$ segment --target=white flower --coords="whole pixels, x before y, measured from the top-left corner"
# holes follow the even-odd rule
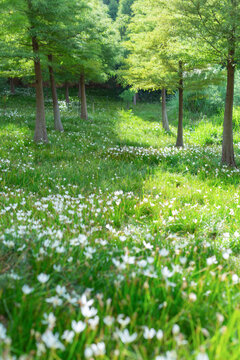
[[[105,355],[106,351],[105,343],[104,342],[100,342],[97,344],[92,344],[89,346],[85,348],[84,354],[86,358],[91,358],[92,356],[96,356],[96,357]]]
[[[150,244],[152,243],[147,243],[144,241],[143,240],[143,245],[144,245],[146,249],[152,250],[153,249],[153,245]]]
[[[63,268],[59,265],[55,265],[54,263],[53,268],[54,270],[58,272],[60,272],[62,269]]]
[[[223,254],[223,258],[226,260],[228,260],[230,255],[228,255],[230,254],[226,252],[224,253]]]
[[[97,316],[93,318],[88,320],[88,322],[92,330],[95,330],[96,328],[99,323],[99,317]]]
[[[123,316],[124,316],[123,314],[119,314],[117,318],[118,323],[124,327],[126,327],[130,322],[130,318],[128,317],[127,316],[124,320]]]
[[[223,253],[223,257],[225,260],[229,259],[229,257],[232,252],[232,250],[230,249],[229,249],[225,250],[225,252]]]
[[[209,337],[210,336],[209,331],[205,328],[201,328],[201,331],[205,337]]]
[[[169,252],[167,249],[164,248],[159,251],[160,256],[164,257],[168,256]]]
[[[27,295],[33,292],[34,290],[34,288],[32,288],[27,285],[23,285],[22,289],[23,293]]]
[[[42,322],[43,324],[47,324],[48,325],[48,329],[53,329],[55,326],[56,322],[56,318],[52,312],[48,314],[44,313],[43,318],[44,316],[44,320]]]
[[[64,340],[68,343],[72,343],[73,339],[75,335],[74,331],[70,330],[65,330],[61,338]]]
[[[121,235],[120,237],[119,235],[119,240],[122,242],[126,241],[127,237],[123,235]]]
[[[190,293],[189,295],[189,299],[191,302],[195,302],[197,299],[197,297],[195,293]]]
[[[216,256],[214,254],[214,256],[207,258],[207,265],[210,266],[214,264],[217,264]]]
[[[222,314],[218,313],[216,313],[216,316],[219,323],[222,323],[224,320],[224,316]]]
[[[171,272],[166,265],[162,270],[162,274],[164,278],[169,278],[173,276],[174,275],[174,271]]]
[[[158,340],[161,340],[163,338],[163,334],[164,335],[162,330],[160,330],[162,329],[158,330],[156,336]]]
[[[142,267],[142,268],[147,266],[147,261],[143,259],[139,261],[138,262],[138,266],[141,267]]]
[[[114,317],[110,316],[106,316],[103,320],[106,325],[108,326],[112,326],[112,324],[113,324],[115,320]]]
[[[174,336],[175,335],[179,334],[180,330],[180,328],[178,324],[174,324],[172,328],[172,332]]]
[[[52,303],[54,307],[62,305],[63,302],[62,299],[56,296],[48,298],[46,300],[47,303]]]
[[[177,354],[175,350],[171,350],[173,351],[167,351],[166,354],[166,360],[177,360]]]
[[[237,274],[233,274],[235,275],[232,275],[232,280],[234,284],[238,284],[239,282],[239,278]]]
[[[133,256],[128,256],[127,252],[126,254],[121,256],[122,259],[125,264],[130,264],[128,265],[134,264],[135,260],[135,257]]]
[[[144,332],[143,337],[146,339],[152,339],[156,334],[156,330],[152,328],[150,330],[148,327],[144,327]]]
[[[60,287],[62,286],[58,285],[57,284],[56,291],[59,296],[64,296],[66,293],[66,287],[64,286]]]
[[[93,307],[91,308],[87,306],[83,306],[82,308],[81,306],[81,311],[83,316],[89,318],[94,317],[97,313],[98,312],[96,308]]]
[[[137,336],[137,333],[132,333],[134,334],[130,335],[128,329],[124,329],[123,331],[118,331],[117,334],[120,338],[122,342],[127,344],[132,342],[136,340]]]
[[[45,345],[41,342],[42,343],[38,343],[36,344],[37,348],[37,356],[39,356],[39,358],[42,354],[46,353],[46,349]]]
[[[38,275],[37,278],[40,283],[45,283],[49,280],[50,276],[46,274],[42,273]]]
[[[84,353],[85,357],[87,358],[91,358],[93,355],[93,351],[91,347],[86,347]]]
[[[7,337],[6,333],[6,329],[3,325],[3,324],[0,323],[0,340],[5,340]]]
[[[175,351],[174,350],[172,351],[167,351],[166,355],[163,355],[157,356],[155,360],[177,360],[177,355]]]
[[[209,358],[207,354],[205,353],[199,353],[196,358],[196,360],[209,360]]]
[[[83,294],[81,297],[80,301],[81,305],[82,306],[86,306],[90,307],[94,302],[94,300],[92,299],[88,300],[86,294]]]
[[[65,348],[63,344],[58,340],[59,335],[57,333],[55,334],[52,333],[52,331],[48,330],[42,335],[42,340],[48,348],[53,349],[59,349],[64,350]]]
[[[106,349],[105,344],[104,342],[100,342],[97,344],[92,344],[91,347],[93,352],[96,357],[98,356],[102,356],[105,355]]]
[[[78,334],[82,332],[83,332],[86,327],[86,324],[84,322],[80,321],[76,322],[74,319],[72,322],[72,329]]]
[[[184,265],[186,264],[187,260],[187,258],[185,257],[180,257],[180,259],[179,259],[181,264]]]

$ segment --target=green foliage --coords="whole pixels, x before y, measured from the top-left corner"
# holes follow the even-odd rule
[[[128,15],[130,18],[132,15],[132,4],[133,4],[135,0],[120,0],[119,3],[119,15]]]
[[[104,3],[108,5],[109,9],[109,13],[113,20],[115,20],[117,15],[118,10],[119,2],[118,0],[103,0]]]
[[[132,89],[129,89],[125,90],[119,95],[122,100],[129,103],[129,102],[133,101],[134,91],[130,90]]]
[[[123,82],[132,86],[136,91],[140,89],[149,90],[155,90],[165,88],[171,91],[176,90],[179,86],[179,62],[182,62],[184,74],[184,88],[196,87],[200,87],[211,81],[216,77],[214,69],[211,69],[206,61],[205,57],[195,50],[188,38],[181,33],[177,25],[180,19],[172,10],[171,4],[166,1],[151,1],[147,3],[142,0],[135,1],[132,7],[134,14],[128,28],[128,33],[129,41],[126,42],[126,47],[129,52],[128,56],[119,72],[119,75]]]
[[[7,76],[19,76],[26,71],[26,64],[29,66],[28,60],[33,58],[31,47],[31,40],[32,36],[36,36],[40,47],[39,54],[44,69],[49,65],[45,57],[52,53],[54,59],[53,67],[57,75],[58,81],[63,81],[76,79],[76,76],[80,77],[80,73],[84,71],[89,80],[101,81],[105,81],[113,71],[118,60],[118,33],[107,13],[107,7],[103,5],[102,0],[93,0],[89,1],[81,0],[67,1],[63,0],[59,1],[54,0],[46,1],[30,1],[30,11],[27,6],[27,0],[19,0],[22,2],[9,1],[1,0],[3,7],[10,13],[14,10],[13,14],[5,17],[4,23],[5,41],[7,48],[4,54],[1,54],[7,58],[6,64],[2,63],[0,69],[0,74]],[[33,65],[31,62],[29,74],[32,75]],[[17,60],[20,56],[22,64]],[[20,67],[22,72],[18,71]]]
[[[194,117],[197,118],[201,114],[208,117],[216,115],[216,121],[220,119],[219,115],[222,115],[224,111],[225,100],[226,96],[226,86],[224,81],[222,84],[216,85],[218,84],[206,86],[199,89],[194,89],[185,91],[184,96],[184,111],[190,114],[195,114]],[[236,74],[234,101],[235,106],[238,107],[240,104],[240,75],[238,70]],[[173,111],[177,114],[178,108],[178,99],[177,94],[171,97],[169,105]],[[234,124],[237,121],[236,116],[234,118]]]
[[[219,64],[220,62],[226,64],[227,59],[229,59],[229,51],[233,52],[233,61],[237,63],[240,53],[239,47],[240,31],[240,5],[239,1],[231,0],[223,0],[220,2],[217,0],[199,0],[195,1],[189,0],[184,1],[178,0],[172,0],[174,10],[180,14],[182,20],[181,25],[182,28],[191,40],[192,45],[196,47],[199,51],[204,52],[211,58],[211,61]]]

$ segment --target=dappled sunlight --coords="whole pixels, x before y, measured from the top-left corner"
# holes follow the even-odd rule
[[[151,121],[144,119],[144,113],[140,115],[135,115],[135,111],[129,110],[121,110],[119,113],[119,119],[116,125],[116,131],[121,141],[127,145],[149,146],[160,147],[165,145],[163,144],[169,143],[169,145],[173,145],[175,141],[175,138],[170,136],[163,130],[162,125],[160,120]]]

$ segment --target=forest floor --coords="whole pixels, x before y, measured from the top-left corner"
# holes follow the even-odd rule
[[[50,143],[46,145],[37,145],[32,141],[35,115],[35,104],[33,96],[20,94],[9,98],[5,109],[0,110],[0,349],[0,358],[5,359],[35,359],[174,360],[178,359],[221,360],[240,358],[240,280],[239,260],[240,246],[240,206],[239,169],[230,169],[221,165],[221,126],[208,119],[185,119],[184,137],[186,146],[182,149],[175,149],[176,118],[170,113],[171,134],[164,133],[160,121],[160,109],[158,104],[138,104],[133,110],[125,111],[120,102],[96,98],[90,98],[88,122],[79,119],[77,98],[73,97],[69,110],[61,100],[61,112],[65,133],[54,132],[50,99],[46,102],[47,124]],[[238,134],[235,140],[236,159],[239,164],[240,139]]]

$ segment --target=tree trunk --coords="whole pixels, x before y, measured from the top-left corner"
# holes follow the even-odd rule
[[[86,94],[85,85],[85,78],[84,74],[81,74],[80,80],[81,86],[81,119],[87,120],[88,119],[87,106]]]
[[[177,136],[176,147],[182,147],[184,146],[183,141],[183,66],[182,61],[179,61],[179,108],[178,127],[178,131]]]
[[[233,111],[234,89],[234,84],[235,66],[233,60],[234,56],[234,52],[229,54],[229,58],[227,66],[227,85],[226,96],[225,107],[224,120],[223,133],[222,156],[222,163],[235,167],[236,165],[234,157],[233,136],[233,128],[232,121]]]
[[[54,119],[54,124],[55,130],[60,131],[64,131],[60,116],[60,112],[59,108],[57,92],[56,86],[53,69],[52,64],[53,59],[52,55],[49,55],[48,58],[50,64],[49,67],[49,72],[51,88],[52,96],[53,107]]]
[[[136,106],[137,104],[137,93],[135,93],[133,99],[133,105]]]
[[[80,100],[81,98],[81,81],[79,81],[78,86],[78,96]]]
[[[12,95],[16,94],[15,93],[15,88],[14,79],[12,78],[9,79],[10,83],[10,90]]]
[[[70,103],[69,94],[69,83],[67,82],[65,82],[65,100],[68,107]]]
[[[162,90],[162,125],[165,130],[169,132],[170,130],[169,126],[167,113],[166,100],[166,90],[164,87]]]
[[[35,130],[34,141],[37,142],[43,142],[47,143],[48,141],[46,125],[44,99],[43,84],[40,59],[38,55],[39,47],[38,42],[36,37],[32,37],[32,44],[34,55],[34,63],[35,75],[36,83],[35,87],[36,91],[36,121]]]

